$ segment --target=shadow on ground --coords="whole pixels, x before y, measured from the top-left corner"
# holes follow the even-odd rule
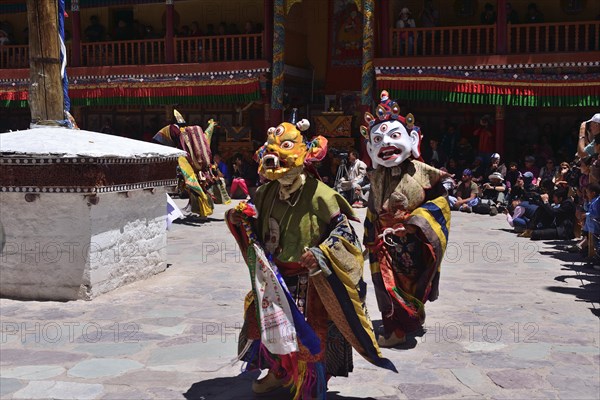
[[[189,400],[219,400],[242,399],[279,400],[284,400],[293,399],[288,388],[282,388],[266,394],[256,395],[251,391],[252,381],[258,377],[258,372],[251,372],[249,373],[244,373],[234,377],[221,377],[194,383],[183,396]],[[330,390],[327,394],[327,400],[376,400],[371,397],[364,398],[343,396],[338,392]]]
[[[184,218],[180,218],[173,221],[173,224],[176,224],[192,226],[201,226],[206,223],[213,222],[221,222],[225,219],[221,219],[208,217],[203,218],[197,216],[189,215]]]
[[[590,304],[589,310],[596,316],[600,318],[600,271],[593,268],[592,264],[585,262],[585,257],[581,254],[571,253],[564,251],[565,247],[574,243],[573,241],[548,241],[543,243],[554,247],[551,249],[539,253],[562,261],[562,274],[555,277],[555,281],[564,283],[575,280],[579,285],[579,287],[551,286],[545,288],[551,292],[571,295],[575,296],[576,300],[585,302]]]

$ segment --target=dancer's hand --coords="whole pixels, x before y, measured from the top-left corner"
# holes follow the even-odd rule
[[[230,223],[237,226],[241,225],[242,221],[242,213],[236,210],[231,210],[227,213],[227,217]]]
[[[300,263],[302,267],[303,267],[310,271],[318,268],[318,263],[314,255],[311,251],[307,250],[302,255],[300,259]]]

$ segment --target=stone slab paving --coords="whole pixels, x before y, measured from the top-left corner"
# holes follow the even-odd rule
[[[572,261],[556,251],[556,242],[532,242],[509,233],[505,218],[453,213],[450,244],[442,268],[440,299],[427,305],[426,333],[410,339],[402,348],[382,350],[398,367],[399,374],[379,370],[355,355],[355,372],[348,378],[333,378],[329,384],[329,399],[600,399],[600,303],[600,272]],[[256,374],[240,374],[240,364],[230,365],[237,349],[237,334],[242,324],[242,301],[251,284],[241,256],[223,221],[223,212],[230,207],[219,205],[208,223],[190,219],[175,225],[169,233],[169,268],[162,274],[131,284],[89,302],[42,302],[0,299],[0,398],[5,399],[251,399],[250,385]],[[367,302],[376,325],[381,323],[372,289]],[[262,398],[283,399],[288,397],[284,390]],[[359,216],[364,219],[365,210],[358,210]],[[356,225],[360,235],[363,227]]]

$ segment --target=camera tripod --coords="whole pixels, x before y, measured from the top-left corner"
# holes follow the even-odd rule
[[[346,176],[348,176],[347,163],[347,162],[346,158],[342,158],[339,166],[338,167],[335,180],[334,187],[338,192],[343,192],[343,191],[340,185],[341,185],[341,180]]]

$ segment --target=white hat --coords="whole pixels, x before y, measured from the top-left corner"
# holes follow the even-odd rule
[[[504,179],[500,172],[494,172],[487,178],[490,180],[494,179],[498,179],[502,181],[504,180]]]
[[[491,159],[500,159],[500,155],[498,153],[494,153],[491,155]]]
[[[403,14],[410,14],[410,10],[406,7],[405,7],[401,9],[400,13]]]
[[[586,123],[591,122],[593,122],[600,123],[600,113],[596,113],[592,118],[587,121],[585,121]]]

